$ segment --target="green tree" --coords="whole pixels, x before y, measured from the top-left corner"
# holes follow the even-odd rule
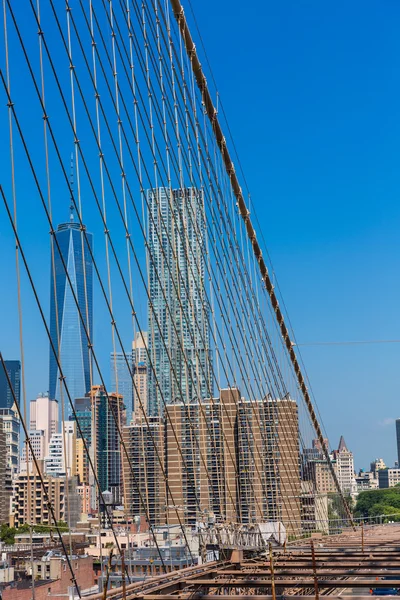
[[[400,487],[393,487],[393,488],[370,490],[360,493],[358,497],[355,509],[355,516],[363,518],[372,517],[383,515],[394,514],[400,511]]]
[[[6,524],[2,524],[0,528],[0,538],[3,543],[7,545],[13,545],[15,541],[15,537],[16,529],[10,527]]]

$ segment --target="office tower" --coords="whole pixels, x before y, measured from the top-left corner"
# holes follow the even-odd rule
[[[77,438],[84,437],[89,446],[91,441],[91,422],[92,418],[91,397],[90,392],[84,397],[75,399],[74,402],[75,414],[70,416],[70,420],[74,421],[76,415],[76,419],[79,423],[79,428],[77,427]]]
[[[397,449],[398,463],[400,466],[400,419],[396,419],[396,433]]]
[[[148,417],[148,424],[144,421],[136,421],[123,428],[123,437],[128,457],[123,453],[123,464],[125,488],[124,492],[126,516],[134,517],[140,515],[147,517],[152,525],[158,525],[166,523],[166,497],[165,492],[166,488],[163,470],[164,466],[164,437],[165,427],[162,419],[158,417]]]
[[[59,421],[59,405],[57,400],[50,398],[48,394],[39,394],[36,399],[30,401],[30,432],[38,432],[34,437],[38,438],[42,437],[44,439],[40,443],[43,447],[43,453],[40,458],[47,456],[49,442],[52,435],[58,431]]]
[[[140,420],[143,416],[143,414],[148,414],[148,386],[147,382],[148,378],[148,362],[147,358],[148,338],[148,332],[136,332],[135,338],[132,344],[133,370],[134,381],[133,396],[134,400],[133,404],[134,408],[134,416],[136,420]]]
[[[19,406],[20,403],[20,390],[21,368],[21,364],[19,360],[5,360],[4,363],[0,363],[0,408],[6,408],[11,409],[14,403],[14,396]],[[9,386],[7,377],[4,370],[4,364],[6,368],[8,376],[11,382],[12,390]],[[12,389],[14,392],[13,396]]]
[[[209,397],[212,393],[210,370],[209,315],[204,286],[206,245],[206,229],[203,193],[195,188],[171,190],[164,187],[148,192],[149,209],[148,214],[148,271],[150,300],[148,309],[149,347],[152,366],[148,364],[148,408],[151,415],[160,415],[165,404],[177,400],[191,401]]]
[[[338,449],[333,451],[334,462],[333,463],[339,484],[343,493],[348,494],[352,493],[354,484],[354,462],[353,453],[348,450],[343,435],[340,438]]]
[[[126,409],[126,420],[129,424],[133,417],[137,418],[142,412],[140,408],[141,402],[146,415],[147,413],[147,353],[148,337],[147,332],[142,332],[138,331],[135,335],[130,352],[121,352],[111,353],[111,389],[119,394],[123,396]]]
[[[76,419],[80,427],[76,426],[76,472],[79,478],[81,484],[89,484],[89,460],[86,448],[90,449],[91,443],[92,419],[91,398],[90,393],[84,397],[75,399],[74,402],[75,414],[70,416],[70,420],[74,421]],[[85,449],[84,439],[86,443],[86,447]]]
[[[133,374],[133,356],[131,350],[124,353],[122,352],[111,353],[110,359],[111,375],[111,391],[115,392],[123,396],[126,409],[126,418],[128,423],[131,421],[133,410],[134,395],[132,378]]]
[[[48,454],[44,460],[44,469],[46,474],[54,477],[67,475],[69,477],[76,475],[76,423],[72,421],[66,421],[62,424],[63,432],[59,433],[54,433],[51,437],[49,444]]]
[[[120,439],[118,429],[122,432],[122,428],[125,424],[125,409],[122,396],[115,393],[107,395],[103,386],[93,386],[91,392],[92,428],[92,452],[97,470],[97,475],[100,487],[102,492],[107,491],[113,495],[114,503],[119,503],[122,491],[122,472]]]
[[[70,221],[59,225],[54,235],[52,246],[50,301],[50,326],[51,340],[56,351],[72,402],[76,397],[81,397],[90,390],[90,379],[91,361],[85,327],[92,339],[93,327],[92,320],[92,261],[90,251],[92,247],[92,234],[82,232],[79,223],[74,221],[72,208]],[[51,399],[63,400],[66,420],[71,412],[68,398],[65,390],[60,390],[60,373],[55,355],[50,346],[49,394]]]

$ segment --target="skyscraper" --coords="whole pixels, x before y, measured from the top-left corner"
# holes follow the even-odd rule
[[[125,479],[125,486],[124,495],[126,514],[132,517],[139,515],[146,515],[152,524],[159,525],[165,523],[166,503],[166,487],[163,470],[164,464],[164,442],[165,428],[163,420],[159,417],[150,417],[145,421],[139,419],[123,428],[123,435],[126,451],[122,453],[122,462]]]
[[[76,475],[76,423],[73,421],[64,421],[61,425],[62,432],[53,434],[49,442],[48,453],[44,460],[44,467],[45,473],[49,476],[65,476],[66,473],[70,477]]]
[[[48,446],[51,436],[58,431],[59,419],[59,406],[57,401],[52,399],[46,394],[39,394],[36,399],[30,401],[30,431],[43,432],[44,444],[44,453],[47,454],[48,450]],[[44,458],[42,455],[40,458]]]
[[[400,466],[400,419],[396,419],[396,432],[397,446],[397,450],[398,462]]]
[[[78,421],[79,427],[76,428],[76,449],[77,473],[79,476],[80,483],[89,484],[89,461],[84,442],[86,442],[86,446],[90,448],[92,436],[92,420],[91,395],[89,392],[84,398],[76,398],[74,402],[75,410],[75,414],[70,416],[70,420],[74,421]]]
[[[171,190],[166,187],[148,191],[149,208],[148,215],[148,270],[150,299],[148,316],[149,332],[149,347],[152,365],[148,365],[148,410],[151,415],[159,415],[164,404],[183,397],[184,402],[208,397],[212,394],[210,371],[210,351],[208,317],[209,309],[205,299],[204,279],[205,275],[206,229],[203,193],[195,188]]]
[[[133,367],[133,357],[131,352],[127,351],[125,352],[112,352],[110,357],[111,367],[111,391],[123,396],[125,407],[126,405],[126,418],[128,423],[130,422],[133,410],[133,385],[132,381]]]
[[[339,483],[343,493],[352,494],[354,482],[354,461],[353,454],[347,447],[343,435],[340,438],[338,449],[333,451],[334,462],[333,464]]]
[[[12,409],[14,402],[14,396],[12,392],[13,388],[18,406],[20,403],[20,388],[21,364],[19,360],[5,360],[4,362],[8,376],[11,382],[12,389],[10,388],[3,364],[0,364],[0,408]]]
[[[146,348],[148,344],[148,337],[147,332],[138,331],[135,335],[131,352],[111,352],[111,390],[123,395],[124,403],[126,410],[126,422],[130,424],[134,411],[137,416],[141,414],[140,407],[142,405],[145,413],[147,413],[147,353]]]
[[[107,395],[103,386],[92,386],[91,393],[92,433],[91,441],[94,463],[97,467],[97,475],[100,487],[102,492],[107,491],[111,492],[115,503],[120,502],[122,490],[122,474],[121,451],[119,433],[118,428],[122,433],[122,428],[125,424],[125,411],[122,396],[115,393]],[[119,421],[117,426],[116,420]]]
[[[134,384],[133,393],[134,403],[133,401],[134,412],[134,416],[137,421],[143,418],[143,413],[148,414],[148,388],[147,383],[148,367],[147,353],[148,343],[148,332],[136,332],[135,338],[132,344],[133,368],[134,366],[133,374]]]
[[[92,247],[92,234],[82,232],[79,223],[74,222],[72,208],[70,221],[59,225],[54,235],[54,242],[52,248],[50,304],[50,327],[52,344],[57,351],[63,373],[72,401],[90,391],[90,371],[91,361],[85,327],[92,337],[92,261],[90,251]],[[60,373],[52,348],[50,348],[49,394],[52,399],[61,400]],[[67,396],[64,391],[63,398],[66,420],[71,412]],[[79,311],[73,296],[77,299]]]

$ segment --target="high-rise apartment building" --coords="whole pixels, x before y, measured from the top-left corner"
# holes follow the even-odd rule
[[[14,407],[9,409],[4,408],[0,408],[0,424],[3,423],[3,428],[6,434],[6,443],[7,467],[9,470],[12,477],[17,474],[19,468],[20,452],[20,420],[14,404]]]
[[[0,408],[6,408],[11,409],[14,403],[14,396],[17,403],[20,404],[20,390],[21,368],[21,364],[19,360],[5,360],[4,363],[0,363]],[[9,378],[12,388],[11,390],[7,379]],[[4,364],[8,375],[8,378],[4,370]]]
[[[297,404],[289,398],[280,400],[266,399],[252,402],[242,399],[237,389],[221,390],[220,398],[184,405],[181,401],[167,405],[166,434],[166,466],[169,487],[167,491],[168,523],[178,523],[177,506],[182,512],[180,516],[183,522],[191,524],[203,519],[206,512],[212,511],[219,521],[258,522],[267,520],[282,521],[289,533],[298,533],[301,521],[301,491],[299,438]]]
[[[218,518],[229,513],[231,518],[236,518],[237,502],[235,472],[235,452],[232,462],[225,465],[224,449],[221,440],[223,426],[219,403],[207,399],[202,402],[194,402],[186,405],[181,402],[174,402],[166,406],[166,469],[168,477],[167,502],[167,523],[178,524],[180,519],[186,524],[193,525],[204,518],[207,511],[213,511]],[[232,439],[232,452],[234,447],[234,439]],[[234,435],[234,426],[231,433]]]
[[[76,423],[73,421],[66,421],[62,424],[63,432],[53,434],[49,443],[48,454],[44,460],[44,468],[47,475],[54,477],[67,475],[69,477],[76,475]]]
[[[118,429],[122,432],[122,428],[125,424],[125,409],[122,396],[115,393],[107,395],[103,386],[93,386],[91,392],[92,432],[91,437],[92,454],[96,467],[99,484],[102,492],[107,491],[111,492],[116,503],[120,501],[122,490],[122,478],[121,445]]]
[[[7,456],[5,451],[0,452],[0,524],[7,523],[9,519],[10,503],[10,495],[7,489],[7,482],[8,478],[7,467]],[[0,448],[6,448],[6,434],[3,428],[4,427],[0,427]]]
[[[278,513],[279,518],[285,525],[287,532],[298,536],[301,532],[300,520],[301,522],[301,495],[299,434],[298,407],[296,402],[289,397],[276,400],[278,451],[279,460],[277,461],[279,481],[279,495],[278,504],[280,509]]]
[[[165,404],[178,400],[189,402],[212,396],[211,361],[209,335],[209,313],[204,288],[206,245],[206,226],[203,193],[195,188],[173,190],[165,188],[148,191],[149,210],[148,215],[148,269],[150,300],[148,310],[148,322],[149,348],[152,366],[148,364],[148,408],[151,415],[160,415]]]
[[[238,425],[239,464],[239,475],[241,506],[240,522],[251,522],[269,520],[283,522],[290,533],[297,533],[300,528],[300,504],[301,488],[298,414],[297,403],[288,398],[274,400],[269,396],[263,400],[251,401],[242,399],[239,404]]]
[[[37,398],[30,401],[30,431],[42,432],[43,440],[43,449],[44,455],[37,458],[43,458],[47,456],[50,439],[52,435],[58,432],[59,422],[59,405],[58,401],[53,399],[47,394],[39,394]]]
[[[166,487],[164,475],[164,436],[165,428],[163,420],[158,417],[148,417],[147,421],[136,421],[124,427],[123,432],[124,443],[128,454],[123,453],[124,487],[125,511],[128,516],[133,517],[144,514],[153,526],[166,523]]]
[[[43,461],[48,451],[48,443],[45,448],[45,435],[43,430],[29,430],[29,437],[34,456],[37,460],[41,460]],[[24,443],[22,450],[21,471],[26,471],[28,466],[31,471],[32,467],[33,459],[31,448]],[[28,457],[27,459],[26,451],[28,451]],[[29,463],[29,467],[27,464],[27,460]]]
[[[50,324],[51,340],[56,351],[71,399],[84,396],[90,389],[90,380],[91,360],[85,327],[92,339],[93,332],[92,303],[92,261],[90,252],[92,247],[92,234],[81,231],[80,223],[74,222],[72,209],[70,221],[59,225],[54,235],[52,246],[50,301]],[[71,412],[66,391],[60,389],[60,373],[56,357],[50,346],[49,394],[51,399],[63,400],[66,420]]]
[[[133,370],[134,385],[133,390],[133,394],[134,400],[133,404],[134,408],[134,419],[140,421],[143,417],[143,416],[148,414],[148,357],[147,353],[148,343],[148,332],[136,332],[134,340],[132,344]]]
[[[45,490],[35,468],[28,476],[28,472],[22,472],[16,477],[14,489],[14,525],[18,527],[23,524],[27,523],[45,525],[53,525],[54,523],[48,504],[47,496],[53,507],[55,516],[57,521],[66,520],[64,488],[65,479],[60,477],[54,478],[47,476],[43,478]]]

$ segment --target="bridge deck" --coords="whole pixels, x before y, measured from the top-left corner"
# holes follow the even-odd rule
[[[301,541],[282,549],[274,550],[272,562],[272,574],[270,560],[266,555],[259,559],[244,559],[240,556],[233,560],[209,563],[160,576],[127,586],[125,592],[120,588],[107,591],[107,597],[116,600],[142,599],[147,600],[200,600],[217,600],[221,595],[238,599],[252,598],[256,595],[258,600],[274,600],[289,596],[292,600],[314,598],[327,594],[332,599],[364,600],[370,597],[370,588],[400,588],[400,525],[384,525],[333,536]],[[91,600],[100,600],[104,594],[99,594]]]

